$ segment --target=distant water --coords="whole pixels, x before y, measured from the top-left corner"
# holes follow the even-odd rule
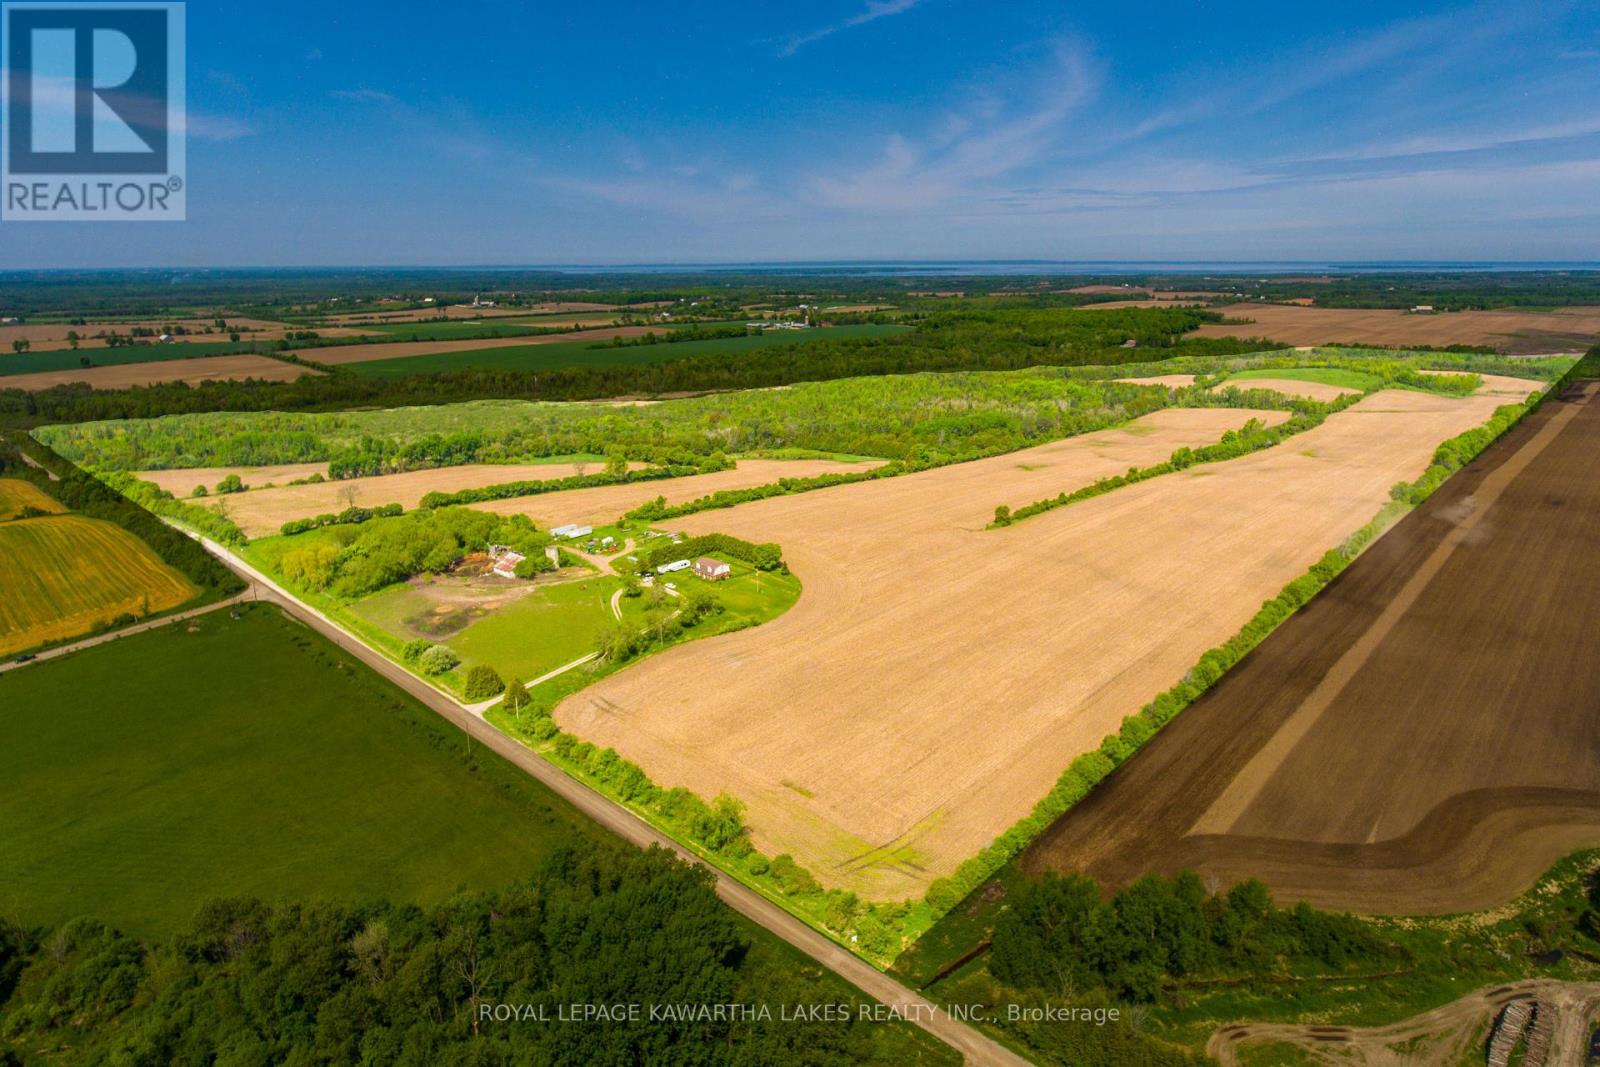
[[[1600,262],[1566,261],[1357,261],[1182,261],[1043,260],[841,261],[783,261],[727,263],[658,263],[591,265],[549,264],[535,267],[490,269],[544,269],[583,274],[620,273],[744,273],[933,277],[1029,275],[1183,274],[1249,275],[1524,271],[1529,272],[1600,271]]]

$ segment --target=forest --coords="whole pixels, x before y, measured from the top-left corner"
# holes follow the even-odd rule
[[[140,942],[90,918],[46,932],[0,924],[0,1064],[31,1062],[48,1049],[51,1063],[408,1064],[470,1063],[837,1064],[917,1062],[912,1038],[894,1028],[860,1020],[856,991],[753,941],[716,897],[708,870],[683,864],[667,853],[606,848],[556,852],[530,879],[495,892],[464,892],[431,909],[390,901],[267,904],[253,899],[215,899],[201,908],[188,929],[164,945]],[[641,1004],[638,1021],[560,1023],[564,1006]],[[769,1004],[770,1018],[672,1018],[672,1010],[697,1005]],[[782,1020],[781,1006],[844,1002],[845,1011],[808,1021]],[[499,1005],[516,1005],[524,1021],[513,1021]]]

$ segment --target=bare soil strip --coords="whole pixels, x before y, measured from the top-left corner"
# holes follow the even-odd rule
[[[573,523],[597,525],[613,522],[626,512],[662,496],[671,504],[685,503],[719,491],[749,488],[773,483],[785,478],[805,478],[830,473],[852,473],[872,469],[877,463],[846,463],[828,460],[770,460],[748,459],[738,461],[734,469],[706,474],[612,486],[578,489],[476,504],[470,506],[499,514],[525,514],[544,527]]]
[[[1215,308],[1229,318],[1254,319],[1248,326],[1205,324],[1192,335],[1202,337],[1266,337],[1290,345],[1322,345],[1345,342],[1385,345],[1442,345],[1456,344],[1491,345],[1510,354],[1580,351],[1600,340],[1600,308],[1563,308],[1558,313],[1506,310],[1415,314],[1399,309],[1341,309],[1269,304],[1236,304]]]
[[[1555,1034],[1545,1062],[1554,1065],[1579,1064],[1585,1059],[1590,1022],[1600,1005],[1600,984],[1536,980],[1486,988],[1433,1010],[1387,1026],[1364,1028],[1311,1024],[1230,1024],[1219,1029],[1208,1042],[1205,1052],[1226,1067],[1241,1065],[1240,1047],[1255,1044],[1278,1043],[1291,1045],[1319,1064],[1353,1067],[1455,1067],[1466,1060],[1485,1027],[1513,1000],[1537,1001],[1557,1014]],[[1481,1048],[1475,1058],[1482,1060]]]
[[[135,476],[179,497],[188,497],[197,485],[204,485],[210,491],[226,476],[236,473],[248,487],[259,488],[270,483],[281,486],[292,480],[308,477],[313,474],[327,475],[328,465],[325,461],[260,467],[217,467],[158,470],[136,472]]]
[[[1600,537],[1600,484],[1593,476],[1593,456],[1600,452],[1600,399],[1592,385],[1549,402],[1382,538],[1325,591],[1035,843],[1024,856],[1025,869],[1078,869],[1113,887],[1150,871],[1195,869],[1222,885],[1258,876],[1285,900],[1304,899],[1323,907],[1405,914],[1477,910],[1510,900],[1561,855],[1600,841],[1600,571],[1592,547]]]
[[[0,377],[0,388],[30,390],[40,390],[63,384],[86,383],[93,388],[113,390],[180,381],[193,385],[209,380],[232,380],[257,379],[271,381],[291,381],[303,375],[321,372],[261,355],[224,355],[32,373]]]
[[[556,480],[582,473],[600,473],[603,464],[550,463],[546,464],[476,464],[325,482],[317,484],[260,489],[191,501],[214,507],[225,506],[229,516],[249,538],[276,534],[286,521],[342,511],[349,506],[372,507],[397,503],[408,509],[416,507],[428,492],[451,492],[511,482]],[[187,496],[200,481],[192,476],[200,471],[160,471],[161,482],[175,485],[174,495]],[[311,468],[326,470],[325,463]]]
[[[1245,622],[1262,602],[1378,511],[1394,482],[1420,474],[1439,441],[1485,421],[1498,397],[1453,398],[1386,390],[1280,448],[1134,485],[1005,530],[985,531],[994,503],[1048,496],[1218,438],[1260,412],[1167,410],[1120,430],[1092,434],[989,460],[691,516],[679,524],[689,533],[721,531],[755,541],[778,540],[806,589],[796,608],[764,627],[672,650],[597,684],[559,707],[557,721],[580,737],[617,748],[664,786],[685,786],[708,798],[726,790],[745,803],[757,843],[771,853],[792,852],[824,881],[879,900],[914,896],[1028,812],[1065,767]]]
[[[415,342],[393,341],[385,343],[361,344],[295,350],[292,354],[320,363],[332,366],[397,358],[460,352],[471,352],[499,348],[589,341],[600,342],[620,337],[638,337],[650,332],[661,333],[663,328],[644,326],[606,327],[575,332],[472,340],[454,340]]]

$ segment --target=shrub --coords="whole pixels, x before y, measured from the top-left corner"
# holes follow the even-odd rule
[[[432,643],[425,639],[419,638],[409,642],[403,647],[402,654],[404,660],[409,663],[414,662],[425,652],[432,647]]]
[[[208,496],[208,489],[202,484],[196,485],[191,495],[196,498],[203,498]]]
[[[513,677],[504,685],[504,696],[503,705],[507,710],[515,711],[526,706],[531,702],[531,698],[528,694],[525,685],[519,677]]]
[[[431,645],[417,657],[417,663],[424,673],[430,675],[438,675],[450,670],[459,663],[459,658],[447,647],[440,645]]]
[[[506,691],[506,683],[491,666],[479,664],[472,667],[467,674],[464,693],[469,700],[484,700],[489,699]]]
[[[542,551],[527,556],[516,564],[514,568],[514,573],[517,578],[529,579],[556,569],[555,564]]]
[[[241,492],[248,488],[237,474],[229,473],[217,483],[216,490],[219,494],[227,494]]]

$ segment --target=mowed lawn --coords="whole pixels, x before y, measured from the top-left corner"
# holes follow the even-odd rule
[[[139,616],[167,611],[197,596],[201,590],[158,558],[142,541],[110,522],[70,513],[0,522],[0,638],[0,656],[84,634],[124,613]]]
[[[728,353],[821,340],[882,336],[910,329],[906,326],[867,324],[800,330],[767,331],[752,336],[613,347],[600,340],[520,346],[396,358],[348,364],[341,369],[362,375],[395,376],[432,373],[470,367],[526,371],[573,367],[599,367],[650,363],[707,354]]]
[[[468,758],[463,734],[315,634],[267,606],[249,605],[236,621],[224,610],[0,675],[0,913],[30,924],[53,924],[80,915],[96,916],[144,937],[165,937],[184,925],[204,900],[223,895],[251,895],[270,900],[358,899],[372,895],[430,904],[457,889],[499,886],[529,875],[544,856],[560,846],[590,847],[607,836],[538,783],[476,745]]]
[[[489,664],[505,677],[518,675],[526,682],[596,650],[598,635],[615,622],[609,599],[623,584],[615,577],[597,577],[581,581],[548,585],[478,621],[445,643],[462,658],[463,670],[477,664]]]

